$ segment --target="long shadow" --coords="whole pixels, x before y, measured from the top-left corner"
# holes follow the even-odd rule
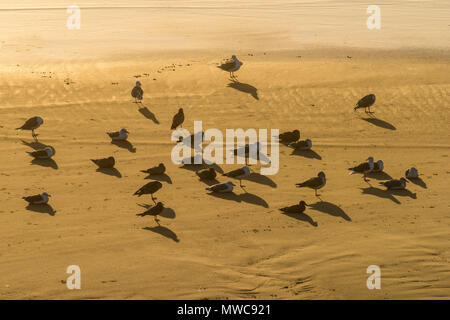
[[[262,175],[258,173],[252,172],[249,176],[244,179],[250,181],[257,183],[269,186],[273,188],[277,188],[277,184],[271,179],[268,176]]]
[[[35,212],[48,214],[52,216],[54,216],[56,212],[49,204],[40,204],[36,205],[30,204],[26,207],[27,210]]]
[[[120,172],[115,168],[98,168],[96,171],[107,175],[114,176],[118,178],[121,178],[122,176]]]
[[[178,242],[180,241],[176,233],[166,227],[159,225],[160,226],[150,227],[145,227],[142,229],[146,230],[151,231],[155,233],[161,234],[163,236],[172,240],[176,242]]]
[[[243,83],[237,81],[233,81],[227,85],[229,87],[245,93],[249,94],[254,98],[257,100],[259,100],[258,93],[258,89],[253,86],[249,84]]]
[[[393,195],[405,197],[409,197],[413,199],[417,199],[417,194],[410,191],[411,190],[405,189],[403,190],[389,190],[385,191]]]
[[[307,222],[311,224],[312,226],[317,227],[318,225],[319,224],[315,221],[308,215],[304,213],[294,213],[280,212],[283,214],[290,217],[298,220]]]
[[[155,175],[149,175],[143,179],[150,179],[159,181],[163,182],[167,182],[168,184],[172,184],[172,180],[171,179],[168,175],[164,173],[165,174]]]
[[[361,189],[363,194],[373,195],[378,197],[388,199],[394,202],[395,203],[400,204],[402,203],[391,194],[382,189],[377,188],[370,186],[372,187],[362,188]]]
[[[42,143],[38,141],[26,142],[25,140],[21,140],[23,144],[36,150],[44,149],[47,145]]]
[[[229,193],[218,193],[210,192],[212,193],[207,193],[208,195],[223,199],[234,201],[239,203],[241,202],[245,202],[250,204],[257,205],[267,208],[269,207],[268,203],[265,200],[258,196],[247,192],[242,194],[237,195],[237,194],[233,192]]]
[[[396,130],[396,127],[389,123],[383,120],[379,119],[375,117],[370,117],[368,118],[361,118],[361,119],[370,123],[374,125],[385,129],[392,130]]]
[[[394,179],[390,175],[383,171],[379,172],[373,172],[366,174],[367,177],[372,179],[381,180],[389,180]]]
[[[420,178],[408,178],[408,180],[412,183],[421,187],[425,189],[427,189],[427,184]]]
[[[211,186],[219,183],[220,182],[216,179],[210,180],[204,179],[200,179],[198,180],[204,183],[209,186]]]
[[[166,207],[165,207],[161,213],[160,212],[159,216],[164,217],[169,219],[173,219],[176,217],[176,213],[175,212],[172,208]],[[149,209],[155,205],[151,204],[137,204],[140,206],[148,210]]]
[[[329,214],[333,216],[340,217],[348,221],[351,221],[351,218],[347,215],[343,209],[333,203],[321,201],[313,204],[307,205],[313,210],[314,210]]]
[[[111,143],[121,148],[127,149],[129,151],[133,153],[137,152],[136,151],[136,148],[134,147],[132,143],[127,140],[112,140]]]
[[[318,153],[313,150],[296,150],[294,149],[291,154],[292,155],[302,156],[306,158],[322,160],[322,158]]]
[[[215,169],[215,171],[221,174],[224,173],[223,169],[218,165],[215,163],[213,163],[209,165],[202,160],[203,162],[199,164],[194,163],[195,157],[196,156],[194,156],[189,158],[189,157],[182,159],[183,164],[180,168],[193,171],[197,171],[203,169],[209,168],[211,167]],[[189,162],[191,163],[186,163]]]
[[[152,120],[155,124],[160,124],[160,123],[155,116],[147,107],[143,106],[143,107],[138,109],[138,110],[142,115],[148,119]]]
[[[31,162],[32,165],[39,165],[45,167],[49,167],[55,169],[55,170],[58,169],[58,166],[56,162],[52,159],[33,159]]]

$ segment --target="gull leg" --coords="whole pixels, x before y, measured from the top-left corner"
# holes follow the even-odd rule
[[[156,201],[154,201],[158,198],[154,197],[153,198],[153,194],[151,197],[156,206]]]

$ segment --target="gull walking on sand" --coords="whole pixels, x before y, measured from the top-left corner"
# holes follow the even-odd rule
[[[38,134],[35,134],[34,130],[35,130],[40,127],[43,123],[44,122],[42,118],[38,116],[36,116],[29,119],[20,127],[16,128],[16,130],[31,130],[32,132],[32,137],[37,140],[37,138]]]
[[[238,79],[237,78],[234,74],[234,72],[238,71],[243,64],[243,62],[239,61],[237,57],[234,55],[232,55],[231,59],[223,63],[219,66],[217,67],[219,68],[230,73],[230,78],[234,80]]]
[[[325,186],[326,182],[326,178],[325,173],[321,171],[321,172],[318,173],[317,177],[314,177],[307,180],[301,183],[297,183],[296,186],[300,188],[305,187],[310,188],[315,190],[315,196],[318,197],[317,190],[322,188]]]
[[[157,219],[157,216],[164,210],[164,206],[162,202],[158,202],[157,204],[146,211],[142,213],[135,215],[138,216],[143,217],[149,215],[154,216],[155,221],[159,224],[159,219]]]
[[[134,195],[138,195],[138,197],[139,197],[146,194],[150,194],[153,201],[156,204],[155,200],[158,199],[152,195],[162,188],[162,183],[158,181],[153,181],[148,183],[135,192]]]
[[[360,163],[360,164],[354,167],[350,168],[347,169],[350,170],[351,170],[350,175],[357,173],[362,174],[363,174],[364,181],[368,181],[366,177],[366,174],[371,173],[374,168],[374,161],[373,157],[369,157],[367,160],[367,162]]]
[[[250,174],[250,170],[248,166],[244,166],[244,167],[223,174],[223,176],[231,177],[239,180],[241,188],[246,187],[242,185],[242,179],[249,176]]]
[[[364,108],[365,112],[368,113],[374,113],[370,111],[370,107],[375,103],[376,98],[375,94],[369,94],[358,101],[358,102],[354,108],[354,111],[358,110],[356,109]]]

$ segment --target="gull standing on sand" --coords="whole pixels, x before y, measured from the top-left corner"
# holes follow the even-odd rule
[[[231,177],[237,179],[239,179],[240,183],[240,187],[246,187],[242,185],[242,179],[249,176],[250,174],[250,170],[248,166],[243,166],[245,167],[231,171],[227,173],[221,174],[224,176]]]
[[[50,195],[45,192],[42,193],[37,195],[23,197],[22,199],[23,199],[29,203],[29,204],[34,205],[43,204],[47,204],[49,200]]]
[[[405,178],[404,178],[397,179],[393,179],[388,181],[382,182],[379,184],[384,186],[389,190],[404,190],[406,187],[406,183],[408,182]]]
[[[305,187],[310,188],[315,190],[315,196],[320,196],[317,194],[317,190],[322,188],[325,186],[326,182],[326,178],[325,173],[321,171],[321,172],[318,173],[317,177],[314,177],[307,180],[301,183],[297,183],[296,186],[300,188]]]
[[[141,85],[140,81],[137,81],[135,87],[132,89],[131,94],[132,97],[135,98],[135,103],[141,102],[143,98],[143,94],[144,94],[142,87],[141,89]]]
[[[111,139],[116,141],[121,140],[127,140],[129,132],[124,128],[123,127],[120,131],[114,132],[107,132],[107,134]]]
[[[214,192],[223,193],[228,193],[233,191],[233,186],[236,186],[230,181],[228,181],[228,182],[220,184],[216,184],[210,187],[207,187],[206,190]]]
[[[146,170],[141,170],[141,172],[146,173],[150,175],[161,175],[165,173],[166,169],[166,168],[163,163],[161,163],[157,166],[155,166]]]
[[[147,215],[151,215],[154,216],[155,221],[159,223],[159,219],[157,219],[157,216],[164,210],[164,206],[162,202],[158,202],[157,204],[146,211],[140,214],[136,214],[136,216],[138,216],[143,217]]]
[[[181,107],[178,111],[178,113],[174,115],[172,124],[171,128],[172,130],[177,128],[179,126],[181,126],[181,128],[185,118],[184,116],[184,113],[182,108]]]
[[[105,169],[109,169],[113,168],[115,164],[115,160],[114,157],[111,156],[107,158],[97,159],[91,159],[92,162],[96,164],[99,168]]]
[[[236,80],[237,78],[234,74],[234,72],[238,71],[243,64],[243,62],[239,61],[237,57],[234,55],[232,55],[231,59],[227,61],[219,66],[217,67],[219,68],[230,73],[230,77],[231,79]]]
[[[138,197],[139,197],[146,194],[150,194],[153,201],[156,204],[155,200],[158,199],[152,195],[162,188],[162,183],[158,181],[153,181],[148,183],[135,192],[134,195],[138,195]]]
[[[31,130],[32,132],[32,137],[36,139],[36,138],[38,135],[33,131],[40,127],[43,123],[44,122],[42,118],[38,116],[36,116],[29,119],[20,127],[16,128],[16,130]]]
[[[369,157],[367,160],[367,162],[364,162],[354,167],[350,168],[347,169],[350,170],[351,170],[350,175],[357,173],[362,174],[363,174],[364,180],[364,181],[368,181],[366,177],[366,174],[371,172],[373,170],[374,166],[374,161],[373,157]]]
[[[304,200],[300,201],[298,205],[293,205],[288,207],[280,208],[279,210],[286,213],[300,213],[300,214],[304,212],[307,204],[303,201]]]
[[[370,111],[370,107],[375,103],[376,98],[375,94],[369,94],[358,101],[358,102],[354,108],[354,111],[358,110],[356,109],[364,108],[366,113],[374,113]]]
[[[45,148],[31,152],[27,152],[28,154],[36,159],[50,159],[56,153],[54,148],[51,146],[46,146]]]

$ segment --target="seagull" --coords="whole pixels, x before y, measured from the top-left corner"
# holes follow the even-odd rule
[[[211,168],[200,170],[196,171],[197,176],[201,179],[199,180],[213,180],[215,179],[217,174],[216,173],[215,169],[211,167]]]
[[[380,185],[386,186],[387,190],[402,190],[406,188],[406,184],[408,181],[404,178],[403,177],[399,179],[398,180],[394,179],[388,181],[382,182],[380,182]]]
[[[163,163],[161,163],[157,166],[153,167],[146,170],[141,170],[141,172],[146,173],[150,175],[161,175],[165,173],[166,169],[166,168]]]
[[[46,146],[45,148],[31,152],[28,152],[28,154],[36,159],[50,159],[54,154],[55,156],[55,150],[54,148],[50,146]]]
[[[306,204],[304,200],[300,201],[298,205],[294,205],[287,207],[286,207],[279,209],[281,211],[287,213],[300,213],[300,214],[304,212],[307,204]]]
[[[251,144],[247,144],[243,147],[245,148],[238,148],[233,150],[234,155],[237,156],[239,155],[240,150],[244,149],[245,162],[247,166],[248,164],[248,157],[249,159],[251,149],[254,148],[256,149],[256,155],[258,160],[259,158],[261,146],[260,142],[255,142],[254,144],[250,145]],[[252,147],[253,146],[255,147]]]
[[[384,164],[382,160],[378,160],[378,161],[374,163],[374,167],[372,171],[373,172],[379,172],[383,171],[384,167]]]
[[[280,142],[288,144],[299,140],[300,138],[300,131],[298,130],[292,130],[294,131],[286,132],[279,134],[279,138]]]
[[[180,136],[177,142],[180,143],[184,141],[186,139],[190,139],[190,146],[192,149],[196,149],[197,145],[200,146],[204,140],[204,131],[200,131],[191,135],[192,136],[184,137]]]
[[[406,170],[405,174],[406,178],[411,179],[417,179],[419,176],[418,170],[414,167],[411,168],[407,170]]]
[[[295,142],[290,143],[289,146],[295,149],[296,150],[310,150],[312,146],[312,141],[309,139],[305,139],[307,140],[303,140]]]
[[[241,188],[242,187],[244,187],[242,184],[242,179],[249,176],[250,174],[250,170],[248,166],[244,166],[244,167],[223,174],[223,176],[231,177],[237,179],[239,179]]]
[[[216,184],[210,187],[206,188],[206,190],[214,192],[223,193],[232,192],[233,190],[233,186],[236,186],[230,181],[228,181],[228,182],[220,184]]]
[[[113,168],[115,164],[115,161],[114,157],[111,156],[107,158],[97,159],[91,159],[92,162],[96,164],[99,168],[105,168],[103,169],[109,168]]]
[[[181,128],[185,118],[184,116],[184,113],[182,108],[181,107],[178,111],[178,113],[174,115],[172,124],[171,129],[175,129],[179,126],[181,126]]]
[[[231,59],[227,61],[219,66],[217,67],[219,68],[230,73],[230,78],[233,79],[237,79],[237,78],[234,74],[234,72],[238,71],[243,64],[243,62],[239,61],[235,55],[232,55]]]
[[[132,97],[135,98],[135,103],[141,102],[143,98],[143,94],[144,94],[142,87],[141,89],[141,85],[140,81],[137,81],[135,87],[132,89],[131,94]]]
[[[305,187],[307,187],[315,190],[315,196],[320,196],[317,194],[317,190],[322,188],[326,185],[326,180],[325,173],[321,171],[321,172],[318,173],[317,177],[314,177],[307,180],[301,183],[297,183],[296,186],[300,188]]]
[[[367,160],[367,162],[364,162],[362,163],[357,166],[350,168],[347,169],[352,171],[351,172],[350,175],[357,173],[363,174],[364,180],[365,181],[367,181],[366,176],[366,174],[371,172],[373,170],[374,166],[374,164],[373,157],[369,157]]]
[[[23,197],[22,199],[23,199],[32,205],[43,204],[47,204],[49,200],[50,195],[45,192],[42,193],[37,195]]]
[[[139,197],[146,194],[150,194],[153,201],[156,204],[155,200],[158,198],[153,197],[153,194],[157,192],[158,190],[162,188],[162,186],[161,182],[157,181],[153,181],[148,183],[135,192],[134,195],[138,195]]]
[[[143,217],[147,215],[151,215],[155,217],[156,218],[154,218],[156,222],[159,222],[159,218],[158,220],[157,217],[164,209],[164,206],[162,202],[158,202],[157,204],[146,211],[142,213],[135,215],[138,216]]]
[[[127,140],[129,132],[124,128],[123,127],[120,131],[114,132],[107,132],[107,135],[113,140]]]
[[[354,108],[354,111],[358,110],[356,109],[364,108],[366,113],[374,113],[370,111],[370,107],[375,103],[376,98],[375,94],[369,94],[358,101],[358,102]]]
[[[32,132],[32,137],[36,139],[36,138],[38,135],[33,131],[40,127],[43,123],[44,122],[42,118],[38,116],[36,116],[29,119],[20,127],[16,128],[16,130],[31,130]]]

